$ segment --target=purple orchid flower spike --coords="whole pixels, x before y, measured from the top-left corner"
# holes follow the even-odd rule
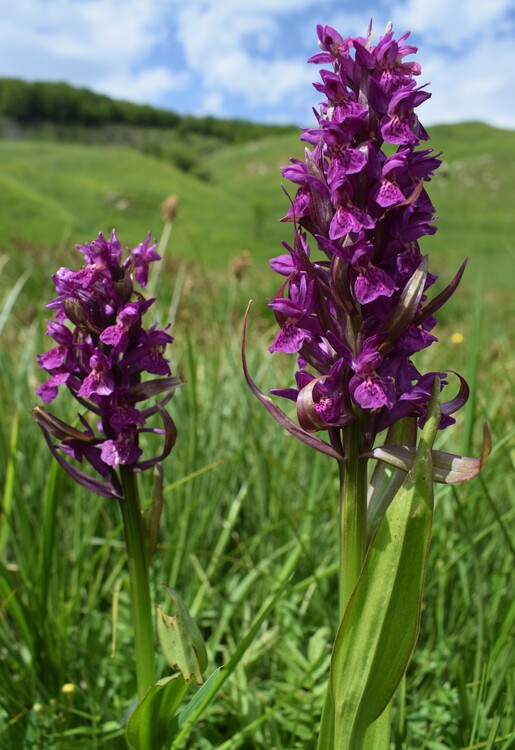
[[[313,85],[325,97],[316,115],[316,127],[305,129],[300,138],[308,144],[304,160],[291,159],[291,164],[282,168],[283,176],[296,186],[297,192],[283,221],[294,222],[294,245],[283,244],[288,253],[271,259],[272,269],[284,278],[276,296],[269,301],[280,329],[268,350],[298,356],[297,387],[275,388],[271,393],[297,402],[297,427],[251,380],[244,362],[245,375],[253,391],[285,429],[316,449],[345,460],[346,428],[357,420],[363,425],[360,448],[361,455],[394,462],[399,470],[409,470],[411,446],[398,456],[392,448],[374,449],[376,436],[399,420],[413,417],[423,427],[434,379],[439,377],[441,390],[449,385],[446,373],[420,373],[411,358],[436,342],[434,313],[452,296],[463,274],[466,260],[448,286],[428,299],[428,291],[438,278],[428,271],[428,258],[420,251],[419,240],[436,232],[434,209],[425,188],[441,162],[433,150],[418,145],[429,137],[417,118],[416,108],[431,95],[414,81],[421,71],[419,64],[404,59],[417,49],[406,43],[408,32],[396,40],[390,26],[374,47],[370,28],[366,37],[343,37],[329,26],[317,26],[320,52],[308,61],[332,67],[321,71],[321,81]],[[459,457],[435,461],[436,481],[464,481],[478,474],[488,452],[489,438],[485,436],[481,460],[463,458],[463,471],[458,467]],[[460,377],[459,394],[441,406],[440,430],[455,422],[453,415],[468,399],[467,383]],[[316,431],[327,431],[330,445],[314,436]]]
[[[165,458],[173,447],[176,436],[175,424],[164,408],[181,381],[172,375],[164,351],[173,340],[167,329],[144,328],[143,317],[155,300],[145,298],[134,289],[134,282],[146,287],[149,264],[160,259],[149,236],[122,260],[122,248],[114,229],[108,241],[101,233],[95,241],[78,247],[88,264],[77,271],[61,267],[53,277],[58,296],[46,306],[55,311],[55,319],[48,323],[47,333],[58,345],[38,358],[38,365],[51,375],[36,391],[46,405],[57,397],[60,386],[64,385],[92,418],[79,414],[84,430],[77,429],[60,420],[43,407],[35,406],[34,415],[56,460],[81,485],[102,496],[122,498],[122,487],[117,472],[118,467],[128,467],[137,473],[150,468]],[[158,456],[144,459],[139,437],[147,431],[164,436],[164,449]],[[94,478],[69,461],[88,462],[100,478]],[[146,428],[147,419],[158,412],[163,428]],[[162,395],[161,402],[144,410],[139,408],[140,402]]]

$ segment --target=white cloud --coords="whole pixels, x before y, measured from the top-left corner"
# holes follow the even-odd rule
[[[421,119],[427,123],[454,122],[469,120],[480,120],[502,127],[511,128],[515,127],[515,101],[513,96],[514,70],[515,61],[512,41],[507,39],[495,42],[488,38],[484,38],[468,49],[463,56],[432,55],[423,63],[423,79],[432,82],[429,88],[434,96],[421,106]],[[487,63],[491,60],[495,60],[495,66]]]
[[[212,116],[223,117],[224,115],[224,103],[222,94],[217,91],[212,91],[205,95],[199,110],[197,114],[203,115],[208,114]]]
[[[315,23],[333,24],[344,36],[365,34],[370,16],[374,17],[375,39],[379,38],[387,21],[391,19],[398,35],[411,28],[423,71],[421,82],[430,81],[433,97],[421,108],[421,119],[428,123],[479,118],[503,126],[515,127],[515,102],[512,95],[515,64],[513,0],[372,0],[372,5],[358,4],[351,0],[187,0],[45,0],[3,1],[0,29],[0,75],[43,80],[63,80],[115,96],[206,115],[250,117],[267,121],[312,121],[310,109],[321,97],[309,85],[318,75],[316,67],[306,65],[306,57],[316,51]]]
[[[0,75],[9,75],[42,80],[64,79],[80,85],[88,85],[115,95],[127,93],[127,80],[134,74],[135,91],[138,95],[145,76],[138,71],[150,50],[161,37],[162,29],[158,12],[159,4],[152,0],[60,0],[44,3],[39,0],[19,0],[2,9],[2,22],[0,26]],[[158,68],[148,72],[148,81],[161,92],[166,81],[163,70]],[[107,81],[107,88],[101,89],[101,81]],[[120,82],[120,93],[115,86],[116,80]]]
[[[476,43],[486,36],[498,33],[502,27],[503,20],[513,8],[513,0],[462,0],[458,2],[450,0],[433,0],[429,3],[425,0],[406,0],[406,2],[393,5],[396,17],[402,20],[403,24],[414,32],[422,35],[438,47],[444,46],[454,50],[465,42]]]
[[[515,128],[515,99],[512,94],[515,81],[515,24],[513,14],[514,0],[434,0],[430,3],[425,0],[387,0],[374,11],[374,41],[379,39],[388,20],[392,20],[397,36],[409,29],[413,32],[409,41],[420,48],[416,58],[422,65],[421,83],[431,82],[428,88],[434,95],[420,107],[420,118],[424,124],[481,120],[502,127]],[[340,11],[330,22],[345,36],[364,33],[366,23],[363,12],[358,11],[349,17]]]
[[[294,9],[299,12],[314,4],[314,0],[284,0],[279,4],[270,0],[264,0],[260,4],[250,3],[248,9],[236,0],[227,0],[223,4],[212,0],[198,0],[180,7],[178,14],[178,37],[184,48],[189,66],[200,78],[205,89],[220,91],[241,97],[247,105],[267,107],[278,105],[300,86],[308,86],[313,74],[305,63],[304,55],[290,56],[282,55],[280,16]]]
[[[175,74],[167,68],[161,66],[148,68],[133,74],[126,72],[115,73],[104,78],[99,78],[96,84],[96,89],[101,92],[113,97],[143,103],[163,101],[166,94],[187,88],[190,78],[186,72]]]
[[[397,32],[409,28],[413,33],[412,39],[419,48],[417,58],[422,66],[421,82],[430,82],[429,90],[434,94],[420,109],[421,120],[429,124],[470,120],[482,120],[501,127],[515,127],[515,102],[512,95],[514,80],[515,52],[513,42],[514,31],[513,0],[462,0],[456,3],[445,0],[407,0],[392,7]]]

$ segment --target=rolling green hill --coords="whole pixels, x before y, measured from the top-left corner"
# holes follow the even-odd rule
[[[470,259],[468,274],[485,274],[487,284],[504,286],[508,281],[506,275],[509,262],[515,273],[515,132],[495,129],[479,123],[470,123],[462,125],[432,127],[430,145],[437,151],[443,151],[443,163],[428,188],[439,216],[437,235],[426,239],[426,249],[437,257],[436,265],[449,272],[467,255]],[[267,238],[287,238],[291,233],[286,225],[276,230],[275,219],[287,206],[287,200],[279,189],[281,179],[278,166],[287,163],[289,156],[301,156],[302,146],[297,139],[284,137],[218,150],[205,161],[214,183],[225,187],[234,197],[243,198],[263,215],[263,235]],[[294,192],[295,186],[289,184],[287,189]],[[261,255],[264,247],[256,251]]]
[[[177,258],[197,260],[210,267],[222,267],[243,249],[249,249],[256,260],[266,266],[266,259],[279,252],[281,239],[290,240],[292,227],[278,223],[289,202],[281,189],[280,166],[302,153],[303,146],[295,134],[275,136],[254,142],[220,147],[202,158],[200,172],[186,172],[166,161],[125,146],[72,144],[47,141],[0,140],[0,244],[9,256],[19,247],[48,248],[62,260],[66,247],[92,239],[99,230],[106,232],[115,226],[124,244],[138,243],[149,231],[158,236],[161,230],[160,204],[170,192],[180,196],[180,209],[174,228],[170,252]],[[515,266],[515,132],[494,129],[479,123],[431,128],[431,144],[436,151],[443,150],[443,164],[430,186],[430,193],[440,218],[438,234],[426,240],[426,247],[435,257],[434,264],[446,279],[466,255],[470,256],[468,282],[481,275],[487,287],[510,290]]]

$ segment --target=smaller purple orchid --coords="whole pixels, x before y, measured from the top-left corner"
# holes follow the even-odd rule
[[[144,288],[147,284],[149,264],[160,259],[150,235],[122,260],[122,248],[113,229],[109,241],[101,234],[92,242],[78,247],[88,264],[77,271],[62,267],[52,276],[58,296],[46,306],[55,311],[54,320],[48,322],[47,333],[58,346],[37,357],[38,365],[51,376],[35,391],[46,404],[56,399],[60,387],[64,384],[87,414],[78,414],[83,429],[77,429],[60,420],[43,407],[36,406],[33,413],[56,460],[80,484],[101,496],[122,498],[122,488],[116,469],[123,465],[137,472],[150,468],[167,456],[176,442],[175,426],[165,407],[180,383],[180,379],[172,376],[164,351],[174,341],[167,328],[159,329],[154,325],[147,329],[143,326],[143,316],[154,303],[154,298],[146,299],[134,287],[134,281]],[[160,455],[144,460],[139,437],[146,431],[164,436],[164,448]],[[87,461],[101,478],[90,476],[69,462],[69,458],[79,462]],[[146,428],[147,419],[155,414],[160,414],[163,428]],[[161,401],[145,409],[139,408],[140,402],[162,395]],[[159,375],[149,380],[145,375]]]

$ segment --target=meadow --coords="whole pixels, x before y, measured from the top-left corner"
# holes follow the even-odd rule
[[[166,604],[163,582],[178,590],[195,616],[208,645],[208,675],[229,661],[245,635],[256,634],[200,723],[174,747],[195,750],[308,749],[322,706],[336,619],[337,470],[328,459],[291,439],[267,414],[245,386],[240,363],[241,324],[247,300],[254,298],[248,341],[250,372],[264,392],[290,378],[290,363],[267,352],[276,330],[265,302],[276,290],[266,259],[281,253],[280,242],[291,240],[291,226],[278,222],[289,202],[281,190],[280,165],[303,152],[296,133],[243,144],[210,148],[199,139],[186,145],[195,155],[192,168],[121,145],[68,143],[37,140],[0,141],[0,407],[0,493],[0,749],[126,748],[122,726],[135,694],[128,585],[118,509],[113,501],[88,495],[55,466],[30,413],[42,378],[34,356],[47,348],[44,305],[54,295],[50,276],[60,265],[79,267],[80,256],[73,247],[115,227],[124,246],[163,232],[159,204],[171,193],[181,201],[161,270],[153,280],[159,301],[153,314],[160,324],[173,319],[172,367],[185,381],[171,404],[180,437],[165,465],[165,506],[159,545],[152,572],[155,602]],[[515,456],[513,298],[515,210],[515,133],[473,123],[431,128],[432,147],[443,152],[444,164],[431,185],[440,230],[422,246],[430,255],[430,268],[446,284],[466,255],[470,260],[462,285],[443,312],[437,332],[441,343],[419,357],[434,369],[450,368],[466,375],[473,393],[455,428],[445,431],[437,448],[477,455],[485,418],[493,434],[494,449],[484,473],[471,484],[438,490],[419,644],[394,702],[392,750],[507,750],[515,746],[514,460]],[[60,397],[54,410],[73,421],[73,407]],[[142,497],[150,497],[152,477],[144,477]]]

